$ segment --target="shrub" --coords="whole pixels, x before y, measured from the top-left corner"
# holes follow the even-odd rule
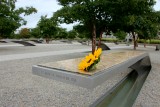
[[[147,40],[146,39],[146,43],[151,44],[160,44],[160,40],[156,39],[150,39],[152,40]],[[144,39],[140,39],[139,38],[138,43],[144,43],[145,41]]]

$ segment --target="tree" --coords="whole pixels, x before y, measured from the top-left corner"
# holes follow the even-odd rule
[[[96,46],[96,25],[98,22],[107,21],[110,19],[110,15],[107,14],[110,12],[108,12],[110,5],[107,4],[112,3],[112,0],[111,2],[108,0],[58,0],[59,4],[63,6],[63,8],[57,11],[54,15],[55,18],[61,23],[73,23],[78,21],[79,22],[87,28],[90,33],[92,38],[92,54],[95,50]]]
[[[74,30],[72,30],[68,32],[68,34],[67,38],[72,39],[73,39],[77,36],[77,32]]]
[[[141,39],[142,37],[145,41],[144,42],[144,46],[145,48],[146,39],[150,39],[151,41],[151,39],[156,37],[157,35],[158,30],[159,32],[160,26],[160,12],[159,11],[155,12],[157,11],[155,11],[148,13],[148,14],[141,18],[141,22],[140,23],[141,25],[138,31],[137,31]]]
[[[55,38],[64,39],[66,39],[68,36],[67,30],[64,28],[62,28],[58,27],[57,29],[57,33]]]
[[[84,25],[77,24],[79,25],[75,25],[73,28],[73,30],[75,30],[78,34],[76,35],[80,38],[84,38],[91,39],[91,35],[90,37],[91,33],[91,31],[90,33],[88,29],[86,29],[86,26]]]
[[[123,31],[118,30],[115,34],[114,32],[114,37],[115,35],[118,39],[123,40],[124,40],[127,35],[124,31]]]
[[[77,21],[84,27],[88,30],[89,33],[92,38],[92,53],[94,52],[95,48],[96,41],[96,37],[102,38],[101,37],[103,32],[105,32],[109,33],[111,31],[114,33],[118,31],[119,30],[130,33],[131,32],[133,36],[134,44],[134,49],[136,49],[137,41],[136,36],[135,34],[139,32],[143,25],[140,22],[142,21],[141,18],[145,17],[152,12],[153,12],[153,7],[155,3],[155,0],[116,0],[112,1],[108,0],[58,0],[59,4],[63,6],[63,7],[54,14],[55,19],[61,23],[73,23]]]
[[[31,33],[30,31],[32,37],[39,38],[43,37],[41,35],[41,33],[39,27],[38,27],[31,29]]]
[[[19,33],[21,38],[30,38],[30,30],[27,28],[22,28]]]
[[[145,25],[141,24],[142,22],[142,18],[143,20],[145,16],[146,17],[149,13],[153,11],[153,6],[155,3],[155,1],[153,0],[124,0],[122,1],[118,1],[117,4],[119,5],[115,6],[115,14],[112,15],[112,19],[113,21],[111,23],[113,33],[114,31],[115,33],[117,29],[119,29],[129,33],[130,32],[132,33],[134,42],[134,49],[136,49],[137,42],[135,34],[135,32],[138,33],[138,31]]]
[[[48,16],[41,16],[41,18],[38,23],[37,26],[40,30],[42,37],[45,38],[47,43],[49,43],[49,40],[54,37],[56,36],[57,30],[57,23],[49,18],[46,17]]]
[[[6,38],[18,28],[22,25],[25,25],[27,23],[20,15],[24,14],[25,15],[29,15],[33,13],[36,13],[37,11],[36,9],[32,7],[20,8],[16,9],[15,4],[16,0],[1,0],[0,5],[0,35],[2,38]]]

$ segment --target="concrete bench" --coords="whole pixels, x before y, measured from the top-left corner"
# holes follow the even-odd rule
[[[37,46],[33,44],[26,41],[12,41],[12,42],[24,45],[25,46]]]
[[[86,88],[91,89],[92,89],[99,85],[108,79],[112,78],[112,76],[125,71],[130,72],[137,69],[139,69],[134,66],[137,62],[142,65],[152,66],[151,65],[150,60],[148,54],[143,52],[137,51],[113,51],[108,51],[103,55],[101,56],[101,60],[99,64],[98,62],[97,69],[97,70],[90,72],[79,72],[77,67],[82,58],[73,59],[55,62],[46,63],[46,64],[33,65],[32,69],[32,73],[46,78],[57,80],[62,82],[71,84]]]
[[[156,44],[156,49],[154,50],[159,51],[160,49],[160,44],[158,44],[157,46]]]

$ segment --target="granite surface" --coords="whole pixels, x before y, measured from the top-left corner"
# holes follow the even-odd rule
[[[51,62],[43,64],[39,64],[39,66],[47,67],[50,68],[57,69],[70,72],[79,73],[85,75],[83,74],[88,75],[93,75],[98,72],[103,71],[105,69],[107,69],[121,63],[130,59],[138,56],[144,54],[144,52],[140,51],[120,51],[116,52],[114,51],[110,53],[103,53],[101,57],[101,61],[97,64],[96,69],[91,72],[85,72],[78,70],[78,65],[81,61],[84,58],[79,58],[66,60],[54,62]]]

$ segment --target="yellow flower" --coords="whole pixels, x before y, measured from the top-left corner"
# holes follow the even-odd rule
[[[102,52],[102,50],[103,49],[99,48],[94,52],[94,55],[91,53],[82,60],[78,66],[79,70],[84,71],[88,71],[89,67],[93,65],[91,64],[93,64],[97,61],[100,56]],[[96,62],[96,64],[97,64],[97,63]]]
[[[102,50],[103,49],[99,48],[94,52],[94,56],[97,58],[99,58],[102,52]]]
[[[85,61],[88,62],[91,60],[92,54],[89,54],[89,55],[85,57]]]
[[[79,70],[85,70],[88,66],[86,62],[84,61],[82,61],[79,65]]]
[[[91,60],[94,61],[98,59],[94,56],[94,55],[90,53],[88,57],[89,57],[91,62]]]
[[[94,58],[93,54],[89,54],[89,55],[84,58],[86,59],[83,59],[79,65],[79,70],[84,70],[88,68],[92,63],[93,65],[94,59]]]

